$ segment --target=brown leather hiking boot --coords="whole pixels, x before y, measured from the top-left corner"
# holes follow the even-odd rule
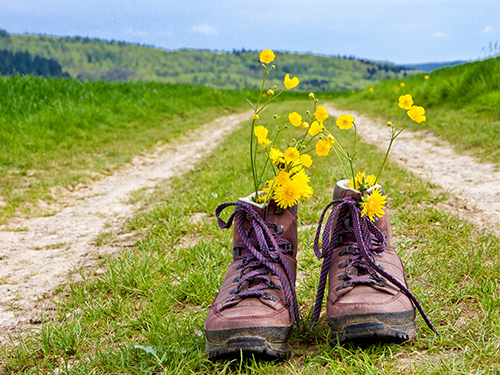
[[[211,358],[240,355],[240,351],[246,354],[255,354],[263,357],[284,359],[289,351],[288,343],[294,322],[299,321],[298,308],[295,293],[297,238],[297,222],[296,207],[282,210],[272,200],[265,208],[251,201],[251,196],[232,203],[221,204],[215,211],[221,228],[229,228],[235,218],[235,225],[233,235],[233,260],[230,264],[219,292],[211,306],[205,323],[206,351]],[[219,216],[223,209],[231,205],[235,205],[235,211],[225,223]]]
[[[348,180],[338,181],[334,191],[334,199],[326,208],[321,217],[315,241],[315,250],[318,257],[325,259],[321,273],[316,303],[313,315],[313,323],[319,318],[325,285],[327,277],[329,281],[327,304],[327,320],[331,330],[333,343],[353,341],[359,343],[384,342],[400,342],[412,339],[417,335],[417,325],[415,319],[417,307],[429,326],[437,333],[425,315],[420,305],[408,288],[403,265],[393,246],[391,229],[388,212],[373,223],[366,217],[362,217],[359,205],[361,198],[360,192],[347,187]],[[333,208],[323,231],[321,253],[318,245],[320,232],[324,216],[329,208]]]

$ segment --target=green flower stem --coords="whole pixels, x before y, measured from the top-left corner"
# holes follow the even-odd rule
[[[254,182],[255,194],[255,198],[257,198],[258,194],[258,186],[256,177],[255,166],[253,151],[253,144],[254,132],[255,124],[256,120],[253,119],[252,122],[250,140],[250,157],[252,172]]]

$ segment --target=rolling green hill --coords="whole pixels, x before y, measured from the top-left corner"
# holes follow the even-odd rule
[[[4,49],[12,52],[27,51],[33,55],[56,60],[62,66],[63,70],[75,78],[101,80],[138,80],[196,84],[228,89],[239,88],[257,88],[261,81],[261,72],[257,51],[216,52],[205,50],[181,50],[171,51],[146,46],[78,37],[54,37],[39,35],[12,35],[0,29],[0,50]],[[275,80],[269,82],[270,85],[279,84],[286,73],[298,77],[302,81],[298,89],[306,91],[346,91],[363,89],[382,79],[401,78],[414,71],[384,62],[376,62],[350,57],[337,57],[281,52],[277,52]]]

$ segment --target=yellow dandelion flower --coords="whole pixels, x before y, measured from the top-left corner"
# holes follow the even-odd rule
[[[272,146],[270,151],[269,154],[269,158],[272,160],[273,164],[277,164],[278,163],[284,158],[284,153]]]
[[[306,174],[303,169],[293,175],[292,179],[297,182],[297,183],[300,187],[300,191],[301,197],[308,198],[313,195],[313,190],[310,186],[309,183],[311,179],[311,177]]]
[[[354,121],[354,117],[352,115],[348,114],[342,114],[337,118],[336,123],[337,125],[340,129],[347,130],[352,128],[352,125]]]
[[[327,156],[329,153],[330,148],[331,150],[331,143],[326,140],[319,139],[315,147],[317,155],[320,156]]]
[[[413,103],[413,100],[411,95],[409,94],[405,94],[407,95],[401,95],[399,98],[399,107],[403,109],[408,110],[412,107]]]
[[[424,116],[425,110],[423,107],[419,106],[412,106],[408,111],[407,113],[409,117],[413,120],[418,123],[420,123],[426,120],[426,116]]]
[[[287,89],[291,89],[295,87],[299,84],[299,80],[296,76],[292,79],[291,80],[289,74],[286,74],[285,78],[284,79],[284,84]]]
[[[312,165],[313,161],[310,155],[306,154],[304,154],[300,156],[300,160],[303,166],[307,168],[308,168]]]
[[[295,126],[300,126],[302,123],[302,118],[297,112],[293,112],[288,115],[288,116],[290,123],[294,125]]]
[[[299,160],[300,154],[298,150],[293,147],[289,147],[284,153],[284,157],[286,162],[295,162]]]
[[[318,106],[315,112],[314,113],[315,118],[321,123],[323,123],[329,116],[327,112],[326,108]]]
[[[363,216],[367,216],[371,221],[375,221],[375,217],[381,218],[385,213],[384,209],[387,201],[387,196],[382,194],[380,188],[373,188],[373,192],[369,195],[363,198],[363,202],[361,204],[362,208],[361,215]]]
[[[319,123],[316,121],[314,121],[309,128],[308,133],[313,137],[322,132],[324,128],[323,124]]]
[[[267,64],[275,60],[275,56],[274,52],[270,49],[264,49],[260,54],[259,58],[262,63],[266,63]]]
[[[356,181],[356,186],[354,186],[353,179],[351,178],[348,183],[348,187],[353,188],[357,190],[367,190],[367,189],[375,184],[376,178],[374,175],[370,175],[366,176],[366,172],[362,171],[364,172],[357,172],[356,174],[355,183]]]
[[[290,179],[285,183],[276,187],[274,191],[274,198],[278,206],[285,209],[289,207],[293,206],[297,203],[301,196],[301,189],[300,182],[296,180]]]

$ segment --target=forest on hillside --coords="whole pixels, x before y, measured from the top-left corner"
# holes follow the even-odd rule
[[[259,87],[262,77],[262,71],[258,58],[258,51],[236,50],[226,52],[203,50],[178,50],[172,51],[146,46],[121,42],[77,37],[54,37],[42,35],[16,35],[0,30],[0,48],[13,52],[28,52],[33,55],[57,61],[65,72],[72,77],[87,80],[136,80],[199,84],[220,88],[244,88],[249,89]],[[385,62],[376,62],[349,56],[324,56],[276,51],[275,69],[270,76],[269,86],[276,85],[281,88],[283,78],[287,73],[300,79],[300,90],[321,91],[336,91],[357,90],[365,88],[380,80],[402,78],[416,71]]]

